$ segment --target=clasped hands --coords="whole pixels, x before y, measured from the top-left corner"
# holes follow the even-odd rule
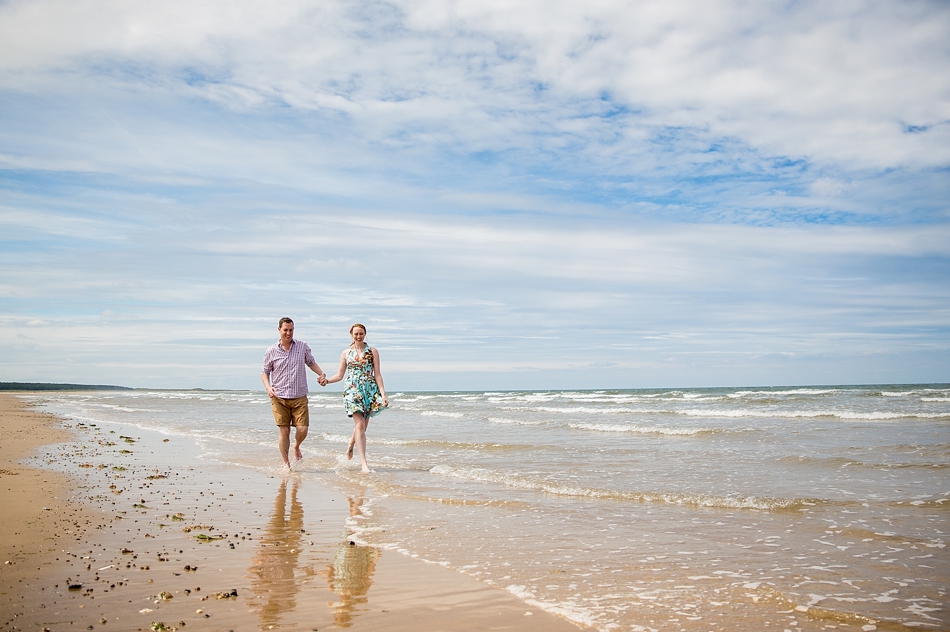
[[[321,376],[318,376],[317,381],[320,386],[325,387],[328,383],[328,379],[326,375],[325,374]]]

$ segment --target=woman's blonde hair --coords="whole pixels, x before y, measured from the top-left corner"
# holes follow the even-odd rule
[[[364,331],[364,335],[366,334],[367,330],[365,326],[363,324],[359,323],[355,323],[349,328],[349,333],[352,335],[354,329],[358,327],[362,329]],[[355,346],[355,341],[353,341],[350,346],[353,347],[354,344]]]

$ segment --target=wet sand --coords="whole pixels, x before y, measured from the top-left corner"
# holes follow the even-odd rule
[[[202,461],[197,446],[130,427],[64,421],[33,411],[12,394],[0,397],[0,502],[5,514],[0,523],[0,630],[271,630],[474,630],[577,632],[578,626],[464,575],[389,552],[350,543],[344,520],[360,511],[361,498],[342,495],[296,475],[279,476]]]

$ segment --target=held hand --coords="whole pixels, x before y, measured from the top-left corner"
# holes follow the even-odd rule
[[[328,384],[328,380],[325,374],[324,376],[319,376],[317,380],[318,384],[322,387],[324,387]]]

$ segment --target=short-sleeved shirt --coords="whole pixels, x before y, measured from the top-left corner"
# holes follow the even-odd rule
[[[285,351],[279,341],[266,350],[261,373],[270,376],[270,382],[276,396],[285,399],[293,399],[308,395],[307,367],[315,363],[311,350],[305,342],[294,339],[289,351]]]

